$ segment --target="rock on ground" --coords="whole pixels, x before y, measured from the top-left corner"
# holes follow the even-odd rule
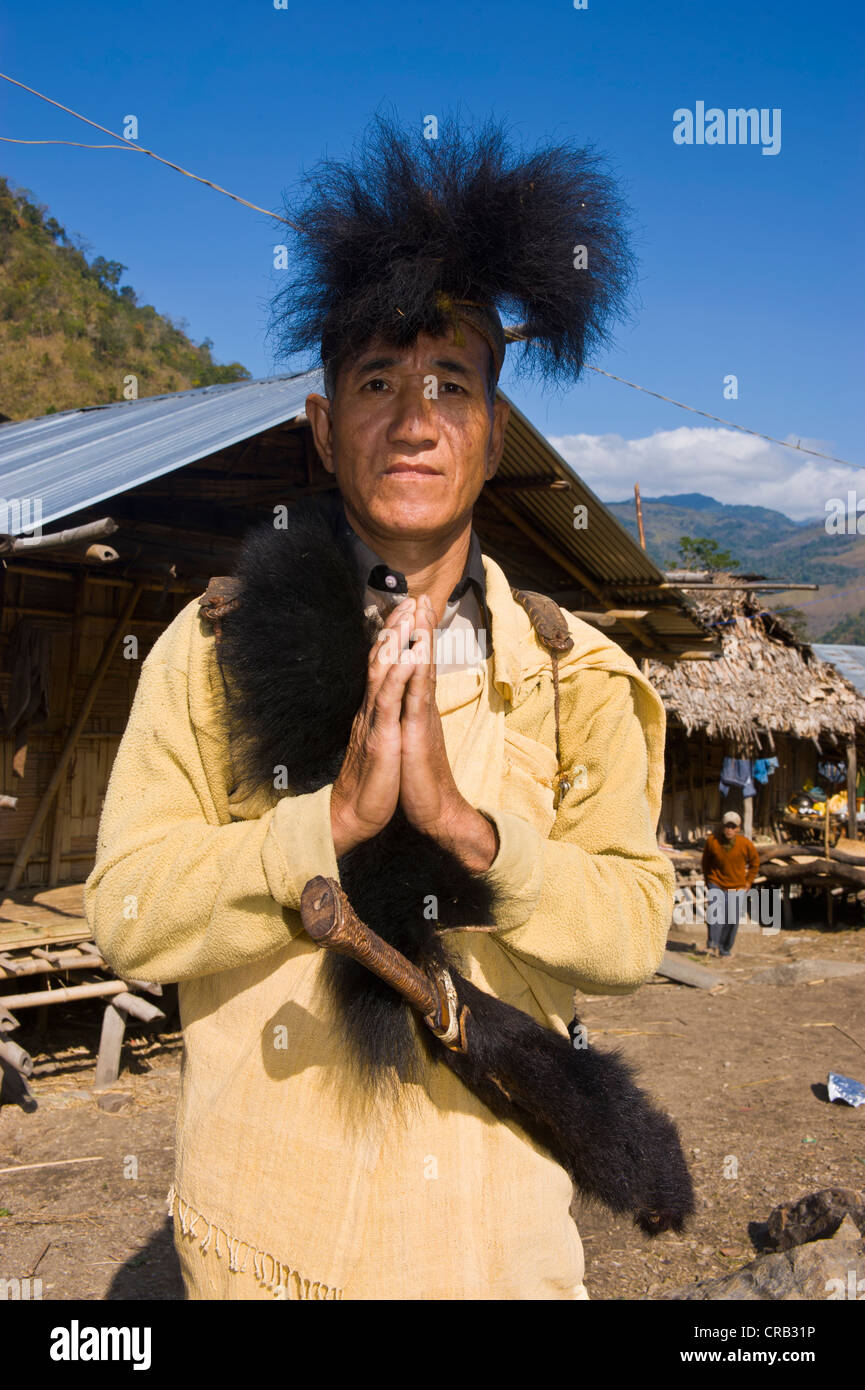
[[[762,1255],[739,1270],[717,1279],[695,1283],[661,1296],[661,1300],[692,1301],[718,1300],[800,1301],[856,1299],[865,1296],[865,1243],[851,1217],[847,1214],[832,1239],[815,1240],[782,1252]]]

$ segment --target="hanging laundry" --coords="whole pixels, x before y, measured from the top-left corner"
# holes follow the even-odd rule
[[[741,786],[743,798],[756,796],[756,787],[753,780],[752,771],[752,763],[750,759],[737,759],[730,757],[725,757],[722,764],[721,778],[719,784],[719,790],[722,797],[726,796],[730,786]]]
[[[753,768],[753,776],[756,781],[761,784],[766,784],[771,776],[779,766],[779,761],[777,757],[772,757],[764,759],[758,759],[754,761]]]
[[[830,761],[826,761],[818,762],[818,773],[830,783],[835,783],[846,779],[847,768],[845,761]]]

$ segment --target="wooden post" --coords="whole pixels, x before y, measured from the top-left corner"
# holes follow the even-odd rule
[[[641,547],[645,550],[646,544],[643,521],[639,483],[634,484],[636,514],[639,537]]]
[[[43,793],[15,860],[5,890],[7,894],[13,893],[19,884],[52,801],[63,780],[68,765],[118,644],[126,629],[144,585],[139,580],[130,591],[122,610],[108,639],[75,721],[69,733],[47,787]]]
[[[54,533],[28,537],[24,536],[13,538],[10,552],[15,554],[71,547],[88,546],[92,542],[103,538],[116,532],[120,526],[111,517],[103,519]]]
[[[97,1090],[110,1086],[118,1078],[120,1061],[126,1023],[126,1014],[109,1002],[106,1006],[104,1014],[98,1054],[94,1086]]]
[[[856,800],[857,778],[857,754],[855,737],[851,737],[847,744],[847,796],[848,818],[847,834],[849,839],[854,840],[858,839],[857,810]]]
[[[753,834],[753,811],[754,797],[747,797],[743,799],[743,809],[744,813],[743,818],[743,834],[750,840]]]
[[[120,1056],[129,1017],[144,1023],[153,1023],[153,1019],[164,1019],[165,1014],[147,999],[139,999],[137,994],[116,994],[106,1006],[102,1022],[102,1035],[99,1039],[99,1055],[96,1059],[96,1079],[92,1089],[98,1091],[113,1085],[120,1073]]]
[[[699,732],[699,768],[700,790],[700,836],[706,836],[706,782],[704,742],[705,738],[702,728]]]
[[[672,842],[678,839],[677,832],[676,809],[676,764],[674,759],[670,765],[670,795],[671,815],[670,836]]]
[[[74,616],[70,646],[69,677],[66,691],[61,729],[67,729],[72,721],[75,696],[75,679],[78,674],[82,642],[83,614],[85,610],[86,586],[87,580],[86,573],[78,577],[76,588]],[[55,798],[48,869],[48,887],[54,887],[59,883],[63,836],[66,822],[65,803],[66,779]]]
[[[166,1017],[155,1005],[128,993],[119,994],[106,1004],[100,1041],[94,1086],[96,1090],[108,1087],[117,1080],[127,1019],[129,1016],[147,1022]]]

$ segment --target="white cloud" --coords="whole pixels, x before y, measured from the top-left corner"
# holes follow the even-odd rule
[[[865,498],[865,470],[837,465],[793,451],[737,431],[710,427],[682,427],[631,441],[614,434],[600,435],[576,434],[549,438],[550,442],[603,501],[619,501],[633,496],[633,484],[638,481],[643,497],[693,492],[703,493],[725,503],[763,506],[777,510],[796,520],[825,518],[827,498],[846,498],[849,488]],[[833,449],[824,442],[789,436],[789,442],[831,453]]]

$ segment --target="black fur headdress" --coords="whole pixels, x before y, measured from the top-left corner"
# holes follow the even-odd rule
[[[488,310],[501,333],[500,314],[523,327],[522,364],[546,377],[570,380],[578,376],[588,352],[606,337],[609,322],[623,313],[633,268],[624,225],[626,208],[601,158],[591,149],[558,143],[524,154],[512,148],[504,128],[491,120],[475,133],[461,131],[453,118],[443,121],[435,139],[426,139],[420,126],[411,134],[399,129],[394,122],[379,116],[368,129],[353,163],[324,160],[306,177],[307,200],[286,208],[294,233],[295,276],[274,301],[271,329],[280,356],[320,347],[323,362],[336,365],[375,336],[401,347],[413,343],[420,332],[439,337],[454,320],[454,305],[467,304]]]
[[[486,882],[467,871],[455,857],[409,825],[399,810],[382,832],[351,850],[339,860],[339,881],[360,919],[422,969],[449,967],[460,1003],[472,1010],[471,1046],[467,1055],[443,1048],[390,986],[352,959],[326,952],[322,967],[360,1093],[398,1095],[404,1081],[423,1082],[430,1066],[448,1065],[496,1116],[516,1122],[563,1165],[583,1193],[628,1214],[648,1233],[680,1226],[693,1209],[693,1192],[674,1123],[639,1090],[627,1065],[615,1054],[574,1046],[515,1007],[476,988],[453,966],[442,930],[491,923],[496,909]],[[364,592],[334,499],[320,499],[293,507],[285,531],[264,523],[247,538],[236,573],[240,586],[239,606],[222,619],[221,660],[227,683],[232,734],[232,761],[242,783],[286,786],[293,793],[311,792],[333,781],[341,765],[354,717],[363,697],[372,635],[364,611]],[[435,921],[426,909],[431,899],[437,903]]]

